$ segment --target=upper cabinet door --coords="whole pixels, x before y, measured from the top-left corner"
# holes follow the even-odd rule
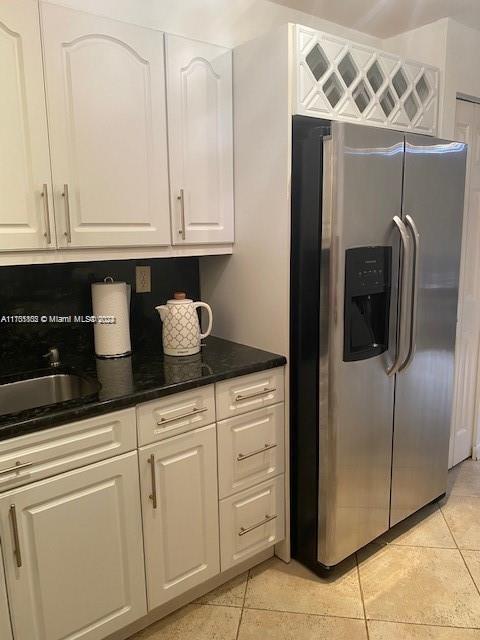
[[[234,238],[233,192],[232,94],[232,64],[231,51],[215,46],[168,35],[166,39],[167,73],[167,103],[168,107],[172,224],[173,244],[222,243],[232,243]]]
[[[170,241],[163,36],[161,32],[143,28],[42,3],[42,16],[48,112],[51,141],[52,164],[59,246],[83,247],[153,245],[169,245]]]
[[[45,105],[38,10],[36,0],[3,0],[0,4],[0,76],[1,80],[0,121],[0,251],[30,249],[55,248],[55,235],[51,194],[51,180]]]

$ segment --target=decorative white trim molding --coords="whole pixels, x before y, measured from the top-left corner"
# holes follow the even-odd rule
[[[229,255],[233,253],[233,244],[211,244],[207,245],[184,245],[172,247],[161,246],[152,247],[95,248],[81,249],[64,249],[45,251],[21,251],[0,253],[0,267],[14,265],[78,262],[91,261],[116,260],[159,258],[184,257],[214,255]]]
[[[299,25],[294,26],[294,63],[296,94],[294,98],[293,113],[298,114],[366,124],[433,135],[437,132],[439,80],[439,70],[435,67],[404,59],[399,56],[353,42]]]

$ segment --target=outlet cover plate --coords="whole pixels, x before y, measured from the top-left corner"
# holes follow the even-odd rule
[[[136,293],[144,293],[151,292],[151,266],[136,266]]]

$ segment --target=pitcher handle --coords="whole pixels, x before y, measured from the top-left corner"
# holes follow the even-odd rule
[[[194,304],[194,308],[196,309],[200,307],[201,307],[205,308],[208,312],[209,320],[207,329],[205,333],[200,333],[200,339],[206,338],[206,337],[210,335],[212,328],[213,320],[213,316],[211,308],[207,303],[201,302],[195,302]]]

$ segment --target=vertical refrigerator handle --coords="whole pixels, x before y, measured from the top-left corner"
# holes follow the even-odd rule
[[[397,370],[400,372],[406,370],[411,363],[415,354],[416,348],[416,335],[417,313],[418,289],[418,280],[419,276],[418,261],[420,246],[420,236],[414,220],[410,215],[406,215],[406,222],[409,230],[413,238],[412,271],[411,302],[410,319],[410,328],[409,347],[407,355],[404,361]]]
[[[402,358],[404,351],[402,347],[405,338],[407,321],[408,291],[407,283],[408,279],[411,252],[410,249],[410,240],[407,228],[399,216],[394,216],[393,221],[399,231],[403,249],[402,264],[402,273],[400,287],[400,301],[399,326],[396,355],[394,361],[387,369],[387,375],[392,376],[398,371],[402,363]]]

